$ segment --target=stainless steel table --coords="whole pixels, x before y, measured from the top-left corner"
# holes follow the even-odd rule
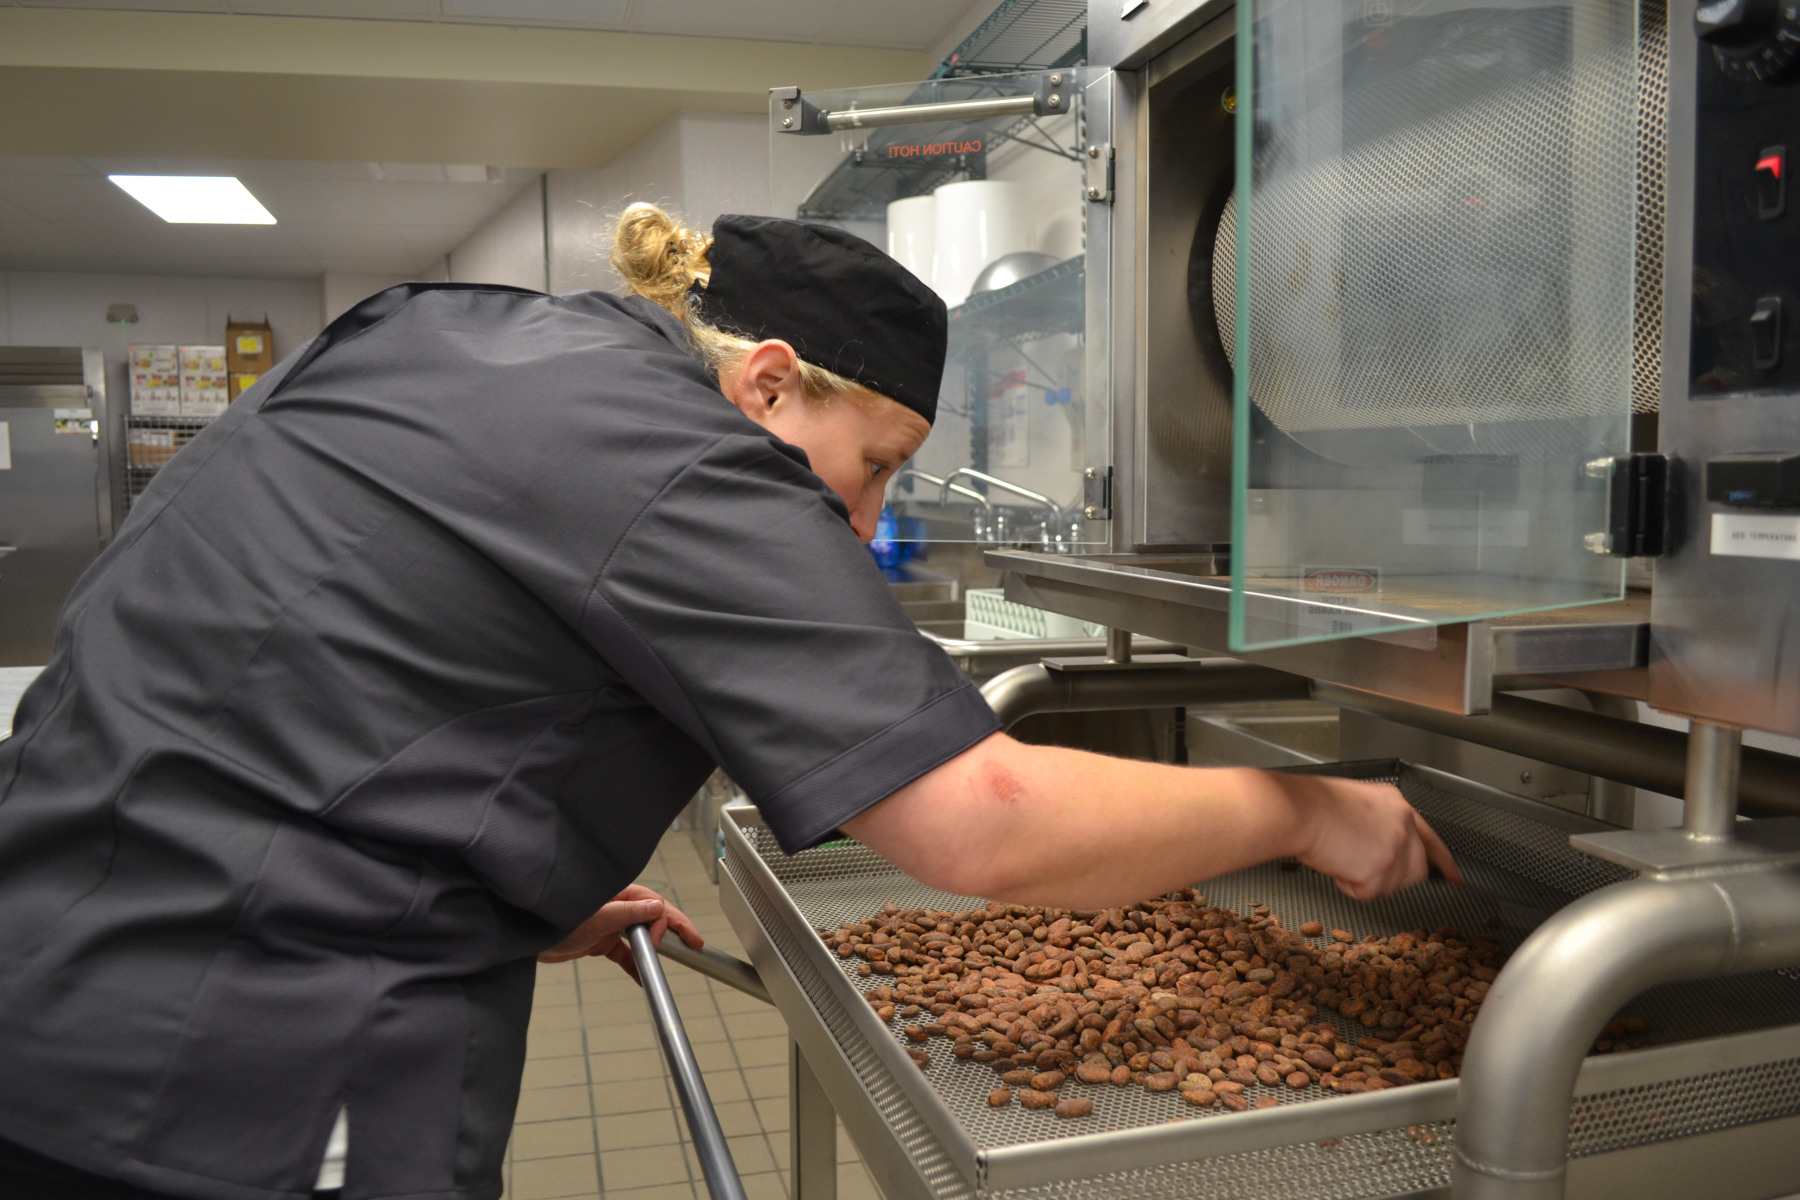
[[[898,1027],[883,1024],[860,994],[881,977],[858,978],[827,950],[815,931],[878,910],[883,902],[954,909],[981,903],[925,889],[855,842],[834,843],[785,859],[751,809],[729,810],[721,901],[794,1039],[791,1100],[796,1196],[816,1200],[835,1194],[834,1109],[890,1200],[980,1196],[1020,1200],[1056,1197],[1337,1198],[1439,1196],[1448,1182],[1458,1081],[1440,1081],[1355,1096],[1282,1089],[1278,1107],[1238,1114],[1187,1108],[1174,1095],[1065,1083],[1065,1094],[1092,1094],[1095,1116],[1072,1122],[984,1103],[995,1076],[984,1066],[939,1053],[924,1073],[905,1055]],[[1576,1091],[1570,1195],[1750,1199],[1800,1192],[1800,1157],[1790,1151],[1800,1133],[1800,978],[1773,973],[1647,992],[1625,1011],[1650,1018],[1659,1046],[1587,1060]],[[1569,836],[1601,829],[1597,822],[1419,767],[1389,763],[1362,767],[1371,778],[1387,772],[1445,836],[1469,875],[1469,886],[1426,885],[1364,907],[1347,900],[1321,875],[1262,867],[1204,884],[1209,899],[1242,910],[1259,900],[1295,921],[1314,919],[1359,933],[1388,933],[1449,923],[1516,941],[1569,898],[1629,876],[1627,871],[1570,849]]]

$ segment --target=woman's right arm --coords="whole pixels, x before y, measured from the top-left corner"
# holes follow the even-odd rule
[[[843,824],[843,829],[922,882],[959,894],[1073,909],[1112,907],[1289,855],[1330,876],[1353,898],[1365,901],[1424,879],[1433,863],[1453,882],[1461,878],[1446,846],[1393,786],[1312,775],[1281,775],[1247,768],[1199,769],[1112,758],[1065,748],[1026,745],[997,732]]]

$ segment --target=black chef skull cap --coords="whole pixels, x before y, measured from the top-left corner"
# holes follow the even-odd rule
[[[867,241],[836,227],[777,218],[729,214],[717,218],[709,251],[710,278],[703,289],[696,285],[700,314],[711,324],[754,340],[780,339],[789,343],[800,358],[889,397],[933,422],[947,349],[947,312],[943,299],[895,260]]]

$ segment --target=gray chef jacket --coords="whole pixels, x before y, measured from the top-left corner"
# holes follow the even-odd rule
[[[800,849],[996,729],[995,715],[944,655],[916,632],[804,453],[762,430],[728,403],[671,316],[647,301],[590,292],[559,297],[484,285],[406,285],[368,299],[247,393],[165,467],[66,604],[49,666],[20,703],[13,737],[0,743],[0,1137],[93,1172],[189,1197],[250,1200],[309,1195],[336,1112],[351,1114],[346,1199],[498,1197],[533,992],[534,959],[635,878],[673,817],[716,762],[749,792],[788,851]]]

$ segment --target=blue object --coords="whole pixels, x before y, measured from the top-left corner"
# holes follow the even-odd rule
[[[868,547],[878,566],[885,571],[897,568],[901,561],[898,521],[891,504],[884,504],[879,514],[876,535]]]

